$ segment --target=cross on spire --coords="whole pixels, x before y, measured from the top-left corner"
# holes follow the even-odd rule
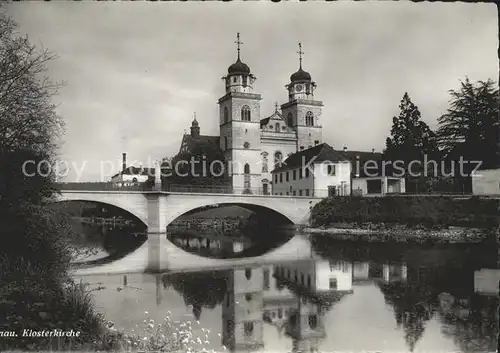
[[[279,102],[275,101],[275,112],[278,112],[278,103]]]
[[[240,58],[240,45],[244,43],[240,41],[240,34],[238,31],[237,35],[237,39],[234,43],[238,44],[237,45],[238,61]]]
[[[299,54],[299,67],[302,68],[302,55],[305,54],[302,50],[302,47],[301,42],[298,43],[299,47],[299,51],[296,52]]]
[[[193,118],[194,116],[194,121],[196,121],[196,112],[194,112]]]

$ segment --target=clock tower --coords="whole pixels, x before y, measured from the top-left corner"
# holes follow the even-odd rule
[[[316,88],[316,83],[312,81],[311,75],[302,69],[302,55],[304,54],[301,43],[299,43],[299,70],[290,76],[290,83],[286,85],[289,101],[281,106],[282,112],[289,126],[295,130],[297,138],[297,151],[303,150],[322,143],[322,128],[320,121],[323,103],[314,99],[314,92]]]
[[[236,41],[238,54],[236,62],[229,66],[227,75],[223,77],[225,84],[225,95],[218,100],[220,116],[220,148],[224,153],[226,162],[230,167],[228,171],[228,176],[231,180],[234,193],[252,194],[257,192],[260,186],[261,162],[260,117],[260,105],[261,95],[253,92],[256,77],[251,73],[249,66],[242,62],[240,58],[240,36],[238,32]]]

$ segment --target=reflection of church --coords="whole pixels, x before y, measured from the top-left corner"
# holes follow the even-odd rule
[[[223,320],[223,343],[232,351],[257,349],[264,347],[264,325],[274,327],[280,334],[284,334],[293,339],[294,352],[305,351],[313,352],[317,350],[320,342],[326,335],[323,320],[326,312],[325,308],[314,300],[314,291],[321,286],[322,276],[314,277],[311,283],[312,293],[300,294],[282,283],[278,274],[280,267],[275,265],[232,270],[229,276],[227,292],[224,300],[222,312]],[[309,269],[319,268],[323,265],[323,261],[316,259],[309,259],[308,263]],[[350,278],[352,278],[352,272],[348,272],[345,279],[342,283],[346,290],[341,292],[351,291]],[[328,288],[328,292],[335,293],[341,291],[335,288]],[[296,266],[304,266],[304,261],[299,261]]]
[[[276,330],[278,334],[291,337],[293,345],[293,352],[316,352],[322,341],[326,337],[325,316],[331,309],[332,305],[340,300],[344,295],[352,293],[352,283],[392,283],[396,281],[406,281],[406,264],[379,264],[371,262],[352,262],[345,260],[322,259],[314,255],[309,259],[274,265],[253,266],[245,268],[194,274],[187,280],[181,275],[168,275],[176,280],[168,280],[178,292],[183,294],[186,306],[190,306],[193,314],[198,321],[202,313],[202,307],[214,308],[218,305],[222,306],[221,343],[231,351],[250,351],[264,348],[265,330]],[[157,289],[158,306],[161,302],[163,285],[158,282]],[[330,298],[329,302],[321,302],[322,298]]]
[[[262,318],[263,300],[262,286],[263,282],[263,275],[262,268],[258,267],[241,269],[229,271],[227,290],[222,307],[222,343],[232,350],[250,350],[263,347],[263,322]]]

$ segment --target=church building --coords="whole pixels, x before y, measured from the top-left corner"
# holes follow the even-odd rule
[[[185,134],[181,144],[180,153],[193,149],[193,144],[200,143],[218,148],[224,157],[229,185],[234,193],[292,195],[292,190],[288,194],[282,189],[279,193],[275,188],[272,171],[283,170],[287,158],[294,154],[303,152],[316,146],[318,150],[327,151],[337,158],[336,162],[350,165],[350,159],[332,152],[332,148],[323,142],[321,119],[323,103],[314,97],[317,86],[310,74],[303,69],[302,58],[302,46],[299,42],[299,57],[298,70],[292,73],[286,86],[288,100],[280,104],[276,103],[274,111],[269,115],[262,117],[260,104],[262,97],[255,88],[257,80],[249,66],[242,61],[240,50],[241,40],[238,32],[236,43],[237,47],[237,59],[228,69],[223,79],[225,83],[225,92],[219,99],[219,136],[211,136],[201,135],[198,120],[194,119],[191,129],[191,134]],[[304,189],[303,195],[315,195],[314,189],[327,190],[323,196],[328,196],[328,190],[340,190],[335,194],[350,195],[352,188],[351,177],[352,173],[350,168],[344,169],[342,181],[338,175],[327,176],[321,179],[317,178],[312,190]],[[290,185],[286,187],[292,189],[296,186]],[[324,185],[317,184],[320,180]],[[299,196],[298,190],[294,195]]]

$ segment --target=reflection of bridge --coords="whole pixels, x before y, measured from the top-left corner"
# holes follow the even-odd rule
[[[152,271],[159,271],[172,270],[180,266],[185,267],[187,263],[197,267],[210,266],[216,266],[231,260],[224,260],[210,259],[187,253],[170,242],[167,238],[167,226],[177,218],[193,210],[211,205],[228,206],[232,205],[246,208],[264,217],[267,222],[276,225],[294,224],[295,225],[308,224],[311,209],[321,198],[257,195],[198,193],[180,193],[156,191],[102,191],[62,190],[58,201],[82,201],[102,203],[117,207],[130,213],[147,225],[148,229],[147,254],[142,253],[142,247],[135,252],[143,254],[133,261],[141,261],[144,256],[148,259],[146,269]],[[301,249],[291,248],[294,238],[277,251],[297,253]],[[267,255],[262,255],[260,260],[264,260]],[[262,234],[263,238],[269,234]],[[126,267],[121,270],[127,271]]]

